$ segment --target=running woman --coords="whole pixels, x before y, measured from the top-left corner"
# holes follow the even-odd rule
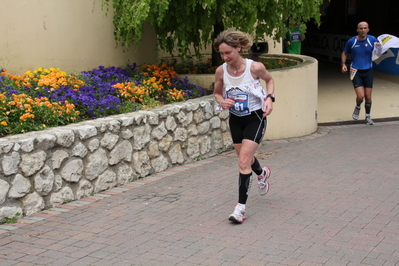
[[[220,109],[229,109],[230,113],[229,126],[235,150],[238,156],[239,179],[238,192],[238,202],[232,214],[229,216],[229,220],[236,223],[242,223],[245,219],[245,210],[252,180],[252,170],[258,177],[258,186],[260,195],[265,195],[269,189],[269,184],[267,180],[270,177],[271,171],[269,167],[262,168],[258,160],[254,156],[259,144],[262,140],[266,130],[267,121],[266,117],[272,112],[275,98],[274,93],[274,81],[271,75],[266,69],[263,63],[258,62],[248,59],[244,59],[241,55],[243,49],[248,49],[252,46],[252,41],[248,35],[240,31],[227,30],[220,33],[214,41],[213,45],[216,51],[219,52],[225,63],[217,68],[215,75],[214,94],[215,99],[218,104]],[[266,83],[267,93],[259,81],[263,79]]]

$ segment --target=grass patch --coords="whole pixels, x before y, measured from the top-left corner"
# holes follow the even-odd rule
[[[17,223],[18,217],[22,214],[18,213],[14,215],[15,216],[11,218],[7,217],[4,217],[0,222],[0,224],[4,224]]]

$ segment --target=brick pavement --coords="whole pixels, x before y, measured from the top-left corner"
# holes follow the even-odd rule
[[[0,265],[166,265],[299,265],[303,266],[322,265],[376,265],[380,266],[399,265],[399,150],[399,121],[390,121],[370,126],[359,124],[330,127],[320,127],[319,131],[309,136],[284,140],[264,141],[257,154],[261,162],[272,168],[271,189],[265,197],[258,196],[255,182],[252,187],[247,205],[247,220],[239,226],[226,220],[237,202],[237,176],[236,157],[233,151],[197,162],[168,170],[148,178],[48,210],[19,220],[17,224],[3,225],[0,237]]]

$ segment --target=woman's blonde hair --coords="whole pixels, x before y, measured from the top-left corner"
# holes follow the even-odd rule
[[[216,51],[219,52],[219,47],[222,43],[226,43],[226,44],[235,48],[240,44],[241,45],[243,49],[249,49],[252,45],[252,41],[251,37],[247,34],[243,32],[234,30],[226,30],[222,32],[214,39],[214,41],[213,46]]]

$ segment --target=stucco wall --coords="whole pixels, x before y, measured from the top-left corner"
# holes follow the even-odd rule
[[[270,71],[275,81],[275,87],[276,101],[274,105],[274,109],[272,114],[268,120],[267,137],[271,139],[294,137],[302,136],[313,133],[317,130],[318,89],[318,65],[317,60],[311,57],[298,55],[289,55],[285,54],[281,56],[289,56],[302,59],[304,61],[297,66],[280,69],[275,69]]]
[[[93,69],[100,65],[107,66],[123,66],[127,63],[148,64],[157,63],[163,58],[172,56],[157,49],[156,35],[152,27],[146,25],[144,29],[145,33],[139,46],[124,52],[122,47],[116,45],[113,33],[113,13],[111,9],[107,15],[101,7],[103,0],[0,0],[0,41],[0,68],[5,68],[10,73],[19,75],[29,70],[34,70],[40,67],[47,68],[55,67],[70,73],[76,73]],[[269,45],[269,54],[278,54],[282,52],[282,43],[273,41],[269,38],[265,37]],[[200,52],[205,55],[211,55],[211,45]]]
[[[145,27],[145,32],[141,46],[132,48],[124,54],[122,46],[116,47],[113,32],[113,12],[109,11],[107,17],[101,7],[102,0],[0,0],[0,68],[5,68],[11,74],[22,74],[29,70],[34,70],[40,67],[48,68],[53,67],[72,73],[77,73],[95,68],[100,65],[107,66],[123,66],[127,63],[157,63],[158,58],[155,32],[150,26]]]

